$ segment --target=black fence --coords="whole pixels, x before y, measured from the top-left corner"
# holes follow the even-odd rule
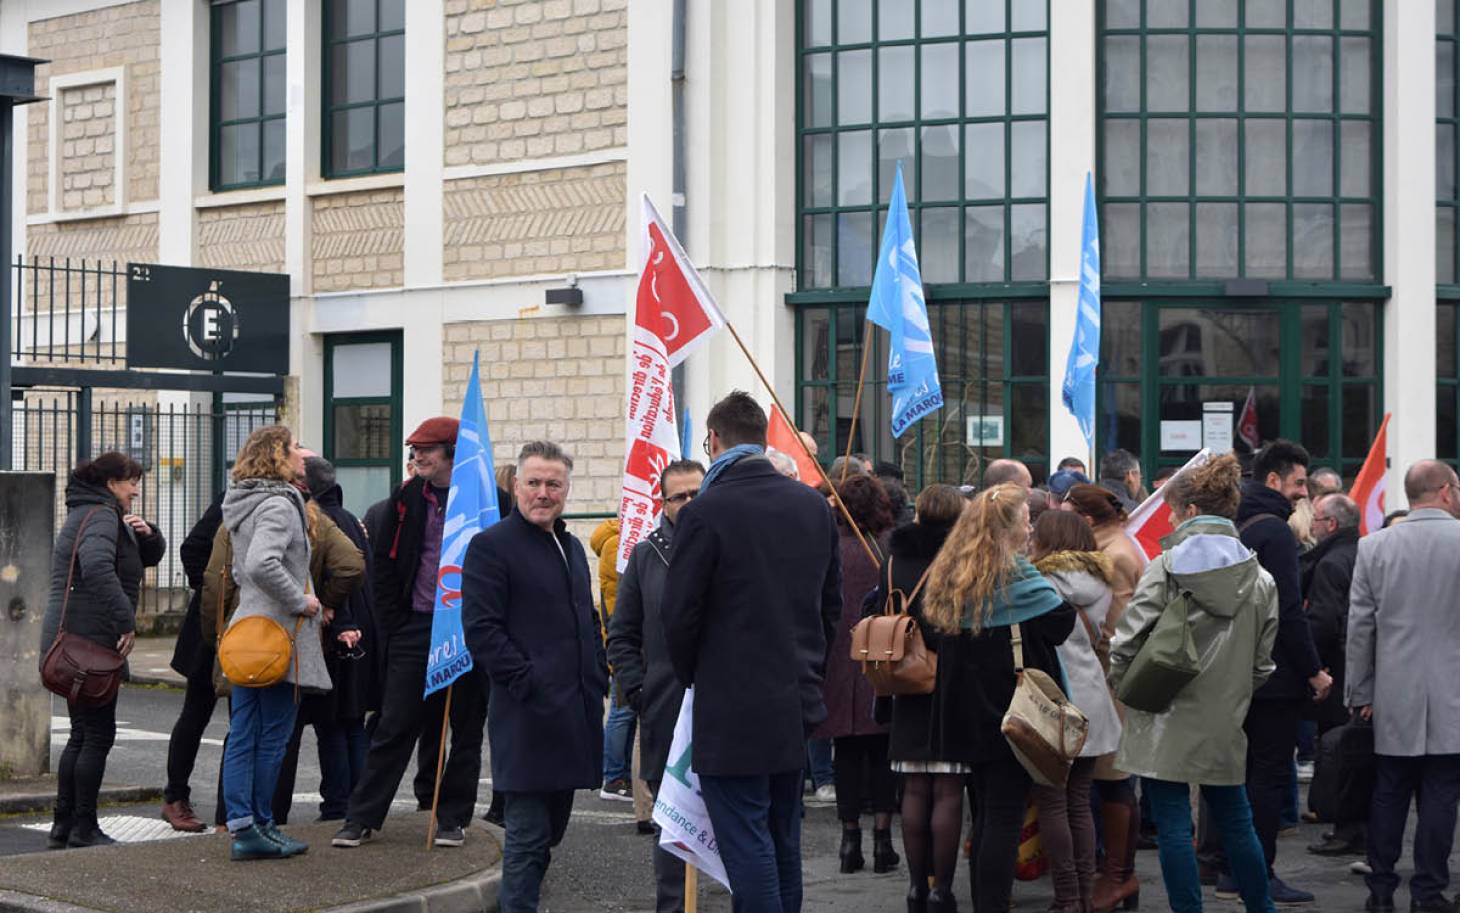
[[[18,255],[12,269],[15,282],[11,318],[12,342],[12,362],[21,363],[28,361],[120,367],[125,360],[125,313],[127,273],[125,264],[109,261]]]

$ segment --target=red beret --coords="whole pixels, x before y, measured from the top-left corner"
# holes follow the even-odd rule
[[[428,419],[421,423],[411,435],[405,440],[406,445],[449,444],[455,444],[459,428],[459,420],[446,416],[436,416]]]

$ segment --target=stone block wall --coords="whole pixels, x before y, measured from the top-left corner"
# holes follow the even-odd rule
[[[272,272],[284,272],[285,204],[281,201],[201,209],[197,213],[198,265],[207,267]]]
[[[446,165],[486,164],[581,153],[627,145],[627,0],[446,0],[445,161]]]
[[[317,293],[403,286],[404,212],[404,192],[401,188],[325,195],[313,199],[311,256],[313,275],[313,290]]]
[[[116,125],[115,110],[117,85],[113,82],[64,89],[60,94],[59,105],[61,118],[58,202],[63,211],[91,209],[116,203],[116,189],[114,185],[116,144]]]

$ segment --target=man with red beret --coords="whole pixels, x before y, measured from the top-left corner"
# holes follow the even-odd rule
[[[381,828],[424,726],[439,732],[447,693],[444,689],[423,698],[447,498],[450,485],[459,421],[440,415],[426,420],[406,439],[416,475],[393,493],[374,539],[374,594],[376,617],[388,643],[381,710],[368,753],[364,773],[351,796],[346,821],[331,843],[337,847],[357,847]],[[435,845],[460,846],[472,815],[477,791],[487,699],[485,675],[475,669],[457,683],[451,705],[451,747],[442,780]]]

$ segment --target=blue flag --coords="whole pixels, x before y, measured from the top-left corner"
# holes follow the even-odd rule
[[[1087,174],[1084,208],[1076,327],[1068,357],[1062,392],[1063,403],[1077,420],[1088,447],[1092,447],[1095,423],[1096,375],[1101,343],[1101,306],[1099,241],[1096,206],[1091,175]]]
[[[490,440],[481,393],[477,352],[466,390],[455,451],[454,463],[445,513],[424,696],[446,687],[473,668],[473,659],[465,643],[461,606],[461,565],[471,539],[478,533],[496,523],[500,518]]]
[[[681,439],[681,458],[688,459],[693,452],[692,441],[693,431],[692,420],[688,409],[682,410],[683,421]]]
[[[891,430],[894,437],[898,437],[921,418],[942,407],[943,401],[928,317],[908,212],[901,165],[899,160],[868,306],[867,319],[891,332],[888,372],[888,389],[892,398]]]

